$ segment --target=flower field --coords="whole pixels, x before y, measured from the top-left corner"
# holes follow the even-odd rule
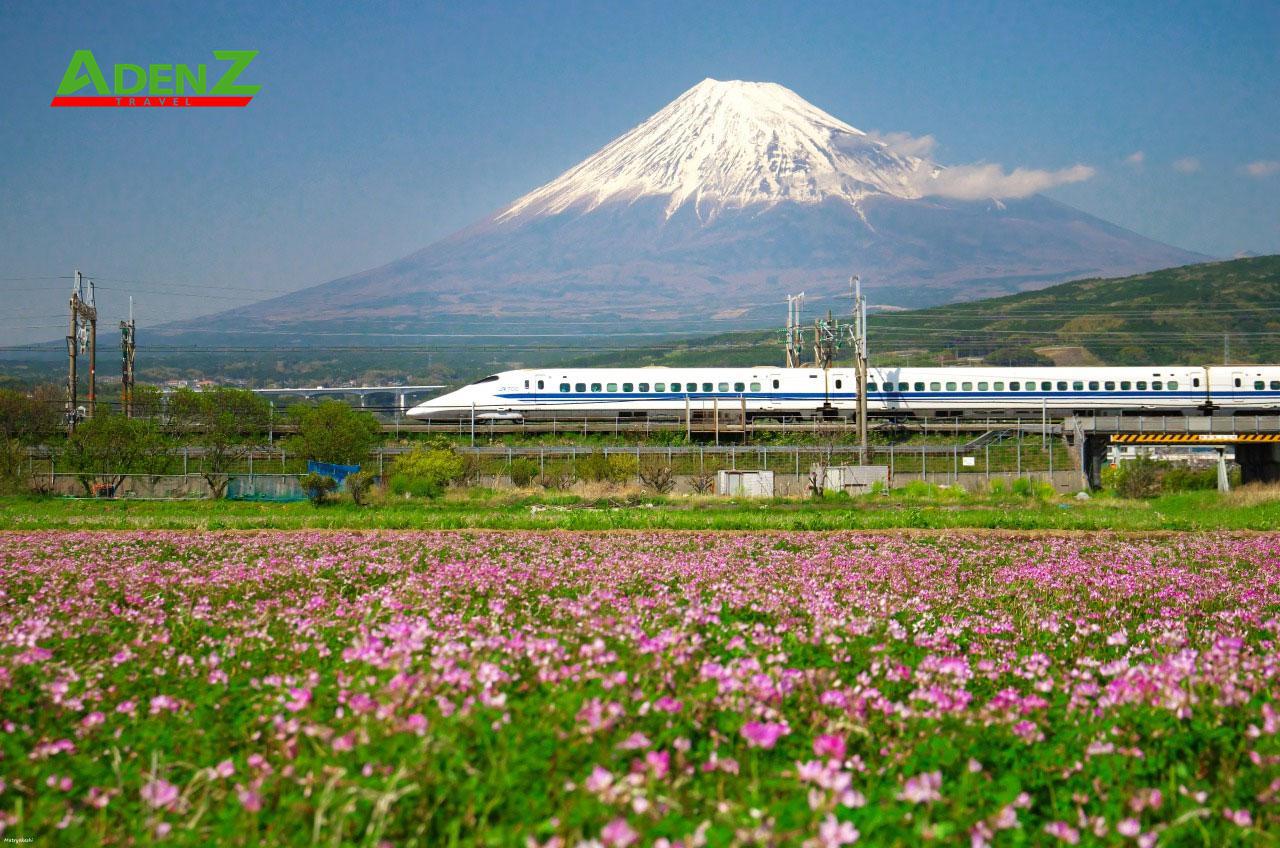
[[[208,533],[0,533],[0,823],[4,837],[53,844],[700,846],[705,845],[1276,845],[1280,822],[1280,535],[1162,537],[860,534]]]

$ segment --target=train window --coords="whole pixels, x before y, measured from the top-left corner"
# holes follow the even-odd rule
[[[726,382],[720,382],[718,385],[718,392],[729,392],[729,384]]]
[[[490,382],[497,381],[500,377],[497,375],[490,375],[476,381],[471,385],[477,385]]]
[[[1163,385],[1162,381],[1152,381],[1152,390],[1163,390]]]
[[[905,382],[898,382],[898,392],[906,392],[910,390],[910,384]]]
[[[1259,380],[1254,382],[1254,390],[1261,390],[1265,388],[1263,381]]]
[[[560,383],[560,391],[568,393],[571,389],[570,383]]]
[[[1000,381],[996,381],[993,385],[995,391],[1005,391],[1005,386],[1004,382]]]
[[[657,392],[665,392],[667,387],[665,383],[656,383],[653,389]],[[673,391],[678,390],[673,388]]]
[[[622,390],[625,392],[633,392],[637,389],[634,383],[622,383]]]
[[[977,383],[978,391],[988,391],[990,385],[986,382],[981,382],[981,381]]]
[[[1011,391],[1019,391],[1021,387],[1021,383],[1017,381],[1013,381],[1009,383]]]
[[[1136,390],[1140,391],[1144,391],[1147,389],[1147,385],[1146,381],[1136,381],[1135,386]]]
[[[537,387],[539,390],[543,390],[545,388],[545,384],[544,380],[538,380],[537,383]]]
[[[925,383],[921,382],[915,382],[914,385],[914,391],[919,392],[923,392],[925,389]]]
[[[1088,387],[1090,391],[1098,391],[1100,386],[1098,381],[1089,381]]]
[[[1072,391],[1084,391],[1085,386],[1083,381],[1072,381]]]
[[[1178,389],[1178,382],[1171,380],[1167,382],[1167,389],[1172,391]]]
[[[741,382],[734,383],[734,392],[741,392],[745,391],[745,384]]]
[[[713,384],[709,382],[704,382],[702,385],[702,392],[711,392],[713,389]]]
[[[1280,390],[1280,380],[1271,380],[1270,383],[1270,390]]]
[[[1103,385],[1106,391],[1114,391],[1116,387],[1115,381],[1105,381]]]
[[[618,391],[618,384],[614,383],[607,383],[607,391],[612,393]]]
[[[961,391],[973,391],[973,384],[970,382],[962,382],[961,387]]]
[[[1193,387],[1199,387],[1200,385],[1200,380],[1198,377],[1194,377],[1196,378],[1193,378]]]
[[[642,393],[647,393],[650,389],[649,384],[645,383],[639,383],[639,391]]]
[[[772,385],[774,389],[778,389],[780,386],[780,381],[777,379],[773,379],[772,384]]]
[[[575,392],[582,393],[586,392],[588,386],[584,383],[576,383],[575,386]]]
[[[591,383],[591,392],[597,393],[602,391],[602,385],[599,383]]]
[[[936,392],[941,390],[941,382],[930,382],[929,387],[930,391]]]
[[[956,391],[957,383],[949,381],[946,384],[946,389],[948,392],[952,392]]]
[[[1068,387],[1068,383],[1065,381],[1058,381],[1057,386],[1057,391],[1066,391]]]
[[[1120,387],[1122,391],[1129,391],[1132,387],[1132,383],[1129,381],[1120,381]]]
[[[528,390],[530,386],[530,382],[529,380],[525,380],[523,381],[524,385],[524,389]]]
[[[1234,379],[1234,385],[1237,389],[1241,387],[1241,379],[1238,377]]]
[[[763,389],[759,382],[752,382],[750,385],[750,390],[753,392],[759,392]]]
[[[877,384],[872,382],[867,382],[867,389],[868,393],[877,391]]]

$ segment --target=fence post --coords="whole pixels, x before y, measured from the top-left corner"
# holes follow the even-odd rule
[[[736,451],[733,445],[730,446],[731,452],[731,469],[736,470]]]
[[[1022,453],[1021,448],[1022,434],[1020,429],[1016,441],[1016,477],[1021,478],[1021,457]]]
[[[185,446],[183,449],[183,473],[185,477],[188,473],[188,450]]]

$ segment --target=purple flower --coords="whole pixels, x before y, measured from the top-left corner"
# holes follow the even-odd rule
[[[791,732],[788,724],[773,722],[760,722],[752,721],[743,725],[740,732],[747,741],[749,746],[767,749],[772,749],[781,738]]]

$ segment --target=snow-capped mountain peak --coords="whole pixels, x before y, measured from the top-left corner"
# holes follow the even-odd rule
[[[588,211],[605,203],[655,197],[664,198],[667,217],[689,203],[701,220],[710,220],[721,210],[782,202],[817,203],[834,198],[856,205],[868,195],[887,195],[903,199],[919,199],[918,180],[935,167],[923,159],[897,153],[886,144],[819,109],[785,87],[772,83],[704,79],[644,122],[554,180],[515,201],[495,217],[499,223],[575,211]]]

